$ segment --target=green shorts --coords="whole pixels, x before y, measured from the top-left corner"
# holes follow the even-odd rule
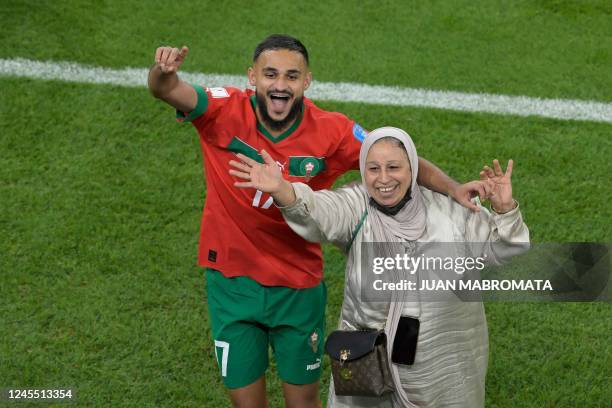
[[[312,384],[320,378],[325,327],[326,287],[322,281],[317,287],[302,289],[261,285],[249,277],[226,278],[219,272],[206,267],[206,281],[209,312],[215,346],[215,353],[224,383],[229,388],[239,388],[251,384],[264,374],[268,366],[268,349],[271,345],[280,378],[285,382],[292,384]]]

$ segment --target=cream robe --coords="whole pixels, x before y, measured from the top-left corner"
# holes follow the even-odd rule
[[[484,406],[485,380],[488,358],[488,333],[483,304],[479,302],[441,301],[422,301],[403,304],[403,314],[414,315],[415,305],[420,311],[420,328],[415,363],[411,366],[397,366],[402,386],[413,407],[459,407],[472,408]],[[504,214],[491,213],[483,207],[478,214],[463,207],[450,198],[421,187],[427,215],[426,230],[418,242],[495,242],[495,246],[484,244],[479,250],[487,255],[489,261],[497,264],[528,249],[529,233],[518,208]],[[333,191],[325,190],[314,192],[305,184],[293,183],[297,199],[293,205],[281,209],[286,221],[293,230],[305,239],[315,242],[332,242],[343,248],[347,246],[367,206],[368,198],[362,184],[351,185]],[[347,264],[352,264],[352,275],[347,273],[339,329],[385,328],[390,304],[361,302],[361,242],[372,242],[372,232],[367,217],[349,249]],[[381,398],[337,396],[333,393],[333,382],[330,387],[328,407],[340,408],[359,407],[393,407],[393,402],[389,396]]]

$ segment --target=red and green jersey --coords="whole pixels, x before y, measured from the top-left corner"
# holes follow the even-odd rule
[[[304,97],[304,110],[293,126],[275,139],[258,123],[255,111],[255,95],[253,90],[242,91],[234,88],[204,88],[197,86],[198,100],[196,108],[188,115],[178,113],[179,120],[191,121],[199,133],[204,162],[207,184],[206,199],[200,233],[198,261],[200,265],[218,270],[226,277],[247,276],[266,286],[283,286],[295,288],[313,287],[321,281],[323,265],[320,244],[307,242],[292,231],[284,220],[269,194],[252,189],[241,189],[234,187],[235,178],[229,174],[229,162],[238,152],[264,163],[259,153],[264,148],[279,165],[285,178],[290,181],[307,183],[315,190],[329,188],[338,176],[350,169],[358,169],[359,151],[365,132],[360,126],[339,113],[327,112],[318,108],[308,99]]]

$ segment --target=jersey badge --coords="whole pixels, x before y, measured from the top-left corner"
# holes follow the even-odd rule
[[[304,177],[306,183],[310,180],[315,176],[325,170],[325,158],[318,158],[311,156],[293,156],[289,158],[289,175],[291,176]]]
[[[226,88],[220,87],[215,87],[211,88],[207,88],[207,89],[210,93],[212,98],[224,98],[229,97],[229,94]]]

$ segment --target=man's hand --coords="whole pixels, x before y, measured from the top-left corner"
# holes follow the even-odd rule
[[[496,158],[493,162],[493,169],[486,165],[485,165],[480,173],[481,180],[488,183],[491,187],[491,192],[488,197],[491,203],[492,209],[496,212],[502,214],[510,211],[516,207],[516,204],[513,198],[512,193],[511,177],[513,168],[513,160],[509,160],[505,173],[503,172],[498,160]]]
[[[478,195],[482,201],[486,200],[492,192],[492,184],[484,180],[481,181],[472,181],[456,186],[450,193],[451,197],[463,206],[470,209],[475,212],[479,212],[480,208],[470,200]]]
[[[188,48],[184,45],[181,49],[169,47],[160,47],[156,49],[155,58],[155,64],[150,68],[148,79],[148,86],[153,96],[164,101],[179,111],[187,113],[196,108],[198,100],[198,96],[196,90],[189,84],[182,81],[178,78],[177,71],[184,60],[188,52]]]
[[[419,156],[418,183],[431,190],[450,195],[456,201],[461,205],[475,212],[480,211],[479,207],[475,204],[471,202],[472,198],[478,195],[484,200],[488,193],[488,184],[483,181],[474,181],[463,184],[458,183],[452,179],[433,164]]]
[[[167,74],[176,73],[188,54],[188,47],[184,46],[179,50],[178,48],[166,47],[161,47],[157,48],[155,56],[155,62],[160,68],[163,74]]]

